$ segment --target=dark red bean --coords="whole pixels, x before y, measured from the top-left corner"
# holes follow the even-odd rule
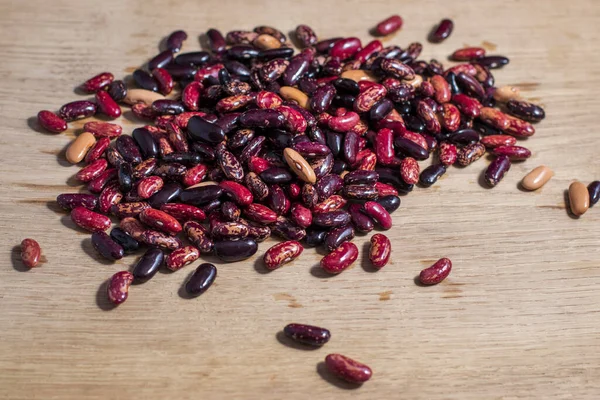
[[[502,155],[495,158],[486,170],[485,175],[485,180],[487,184],[491,187],[496,186],[503,178],[506,173],[510,168],[511,164],[509,156]]]
[[[525,160],[531,156],[531,151],[525,147],[510,145],[506,146],[498,146],[493,149],[493,154],[499,156],[504,155],[509,157],[512,161]]]
[[[97,110],[96,104],[90,101],[85,100],[81,100],[68,103],[62,106],[59,110],[58,115],[63,119],[68,122],[76,120],[90,117],[96,114]]]
[[[107,294],[109,299],[114,305],[118,305],[124,302],[128,298],[128,294],[129,288],[134,279],[132,274],[127,271],[121,271],[114,274],[110,279],[107,286]]]
[[[361,43],[359,38],[354,37],[349,38],[341,39],[335,42],[331,47],[329,51],[330,56],[336,58],[340,60],[345,60],[352,57],[361,47]]]
[[[153,57],[148,63],[148,68],[149,70],[153,70],[157,68],[163,68],[167,65],[171,63],[173,60],[173,52],[170,50],[166,50]]]
[[[95,96],[96,98],[96,102],[98,106],[98,110],[102,113],[112,118],[118,118],[121,114],[121,109],[117,103],[112,99],[108,93],[103,91],[98,91]]]
[[[452,267],[452,262],[447,258],[442,258],[435,263],[430,267],[422,270],[419,276],[420,283],[424,285],[434,285],[439,283],[447,277],[451,271]]]
[[[337,37],[325,40],[320,41],[315,44],[315,50],[319,53],[323,53],[327,54],[334,45],[337,42],[343,38]]]
[[[479,64],[483,66],[491,69],[495,69],[500,68],[509,63],[509,59],[507,57],[501,56],[486,56],[479,58],[475,61]]]
[[[188,295],[196,297],[206,292],[213,283],[217,275],[217,271],[216,267],[212,264],[208,263],[203,263],[198,267],[186,283],[185,285],[185,289]]]
[[[106,231],[110,226],[111,222],[110,218],[92,211],[84,207],[75,207],[71,212],[71,218],[74,223],[80,227],[84,229],[89,231],[94,232]]]
[[[70,194],[62,194],[57,197],[57,202],[60,207],[66,210],[71,210],[77,207],[82,207],[86,208],[90,210],[94,210],[97,204],[97,198],[95,195],[79,193],[74,193]]]
[[[122,229],[118,227],[111,229],[110,235],[111,239],[121,246],[125,253],[130,253],[136,251],[139,247],[139,242],[137,241]]]
[[[432,31],[429,37],[429,41],[433,43],[439,43],[448,38],[452,32],[454,26],[453,22],[449,19],[443,19]]]
[[[176,201],[182,191],[181,185],[177,183],[168,183],[164,185],[162,190],[155,194],[149,199],[148,198],[148,203],[154,208],[160,208],[163,204]]]
[[[136,83],[140,88],[156,92],[158,91],[158,84],[152,75],[146,71],[139,69],[133,72],[133,77]]]
[[[258,246],[255,240],[248,238],[238,240],[219,240],[214,243],[214,247],[215,255],[225,262],[234,262],[243,260],[248,258],[255,254],[258,248]]]
[[[108,235],[104,232],[94,232],[91,237],[92,244],[95,249],[105,258],[109,260],[117,260],[122,258],[124,254],[124,250],[122,246],[116,242]]]
[[[426,168],[422,171],[419,179],[419,183],[424,186],[428,187],[434,184],[446,171],[446,167],[442,164],[434,164]]]
[[[517,117],[526,121],[533,122],[539,122],[545,118],[545,114],[544,110],[540,107],[534,104],[523,101],[516,100],[512,99],[506,103],[506,107],[509,113]]]
[[[85,92],[90,93],[95,93],[98,91],[103,89],[111,83],[114,79],[113,74],[109,72],[104,72],[97,75],[84,82],[81,87]]]
[[[293,340],[306,345],[315,346],[321,346],[329,341],[331,337],[330,331],[324,328],[302,324],[291,323],[284,327],[283,331],[286,336]]]
[[[318,194],[318,201],[322,201],[328,198],[343,188],[344,184],[344,180],[337,175],[327,175],[319,180],[315,186],[316,191]]]
[[[220,53],[226,50],[226,43],[224,38],[221,32],[217,29],[211,28],[206,33],[212,53]]]
[[[335,211],[316,213],[313,214],[313,225],[326,228],[337,227],[342,226],[350,223],[351,219],[350,215],[347,211],[343,210],[335,210]]]
[[[588,185],[588,189],[590,206],[591,207],[597,203],[600,199],[600,181],[593,181]]]
[[[393,15],[377,24],[375,30],[377,34],[381,36],[385,36],[395,32],[399,30],[402,26],[403,22],[402,18],[398,15]]]
[[[310,102],[310,106],[313,111],[317,113],[321,113],[326,111],[330,106],[336,93],[336,89],[333,85],[327,84],[317,89],[312,95]]]
[[[355,244],[348,242],[344,242],[332,252],[322,258],[320,265],[325,271],[331,274],[338,274],[342,272],[358,259],[358,249]]]
[[[42,110],[37,114],[38,121],[42,127],[50,132],[57,133],[61,133],[67,129],[67,121],[55,114],[50,111]]]
[[[168,37],[166,41],[166,48],[176,53],[179,52],[184,42],[187,38],[187,32],[180,30],[171,33]]]

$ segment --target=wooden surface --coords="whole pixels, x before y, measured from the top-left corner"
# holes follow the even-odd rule
[[[2,261],[0,265],[0,399],[327,399],[597,399],[600,395],[600,283],[598,234],[600,205],[577,220],[566,214],[563,192],[575,178],[587,183],[600,177],[598,119],[598,99],[600,52],[599,4],[594,1],[364,1],[328,2],[308,0],[287,4],[280,1],[25,1],[0,1],[0,200]],[[107,70],[122,78],[155,53],[162,37],[179,27],[190,33],[184,51],[199,49],[197,36],[212,26],[225,31],[269,23],[287,31],[300,23],[308,23],[323,37],[355,35],[368,41],[368,28],[392,13],[400,13],[406,21],[403,30],[387,43],[424,42],[424,57],[442,60],[455,49],[466,44],[498,48],[490,52],[510,56],[511,65],[495,73],[498,84],[518,84],[527,98],[544,105],[548,116],[526,144],[535,154],[525,163],[514,164],[504,181],[491,191],[478,183],[488,160],[481,160],[466,169],[451,168],[445,178],[429,190],[418,189],[402,199],[402,208],[394,214],[395,226],[388,233],[394,243],[392,263],[377,274],[368,270],[363,251],[357,265],[336,277],[325,277],[317,267],[320,255],[310,248],[295,263],[267,275],[256,260],[218,266],[218,277],[213,287],[200,298],[188,300],[178,294],[192,266],[173,274],[160,273],[145,285],[132,287],[128,302],[113,310],[107,309],[103,284],[114,272],[131,267],[134,256],[112,265],[97,259],[87,234],[78,231],[53,202],[58,193],[78,190],[72,177],[79,168],[67,165],[63,150],[84,122],[76,123],[66,134],[54,135],[37,132],[31,118],[41,109],[54,109],[71,100],[84,98],[72,89],[91,75]],[[357,389],[338,383],[322,371],[322,359],[336,351],[366,363],[374,369],[374,379]],[[296,349],[278,341],[277,334],[289,321],[322,325],[332,330],[333,340],[319,350]],[[412,282],[420,270],[442,256],[454,260],[452,275],[441,285],[425,288]],[[544,189],[534,193],[521,192],[516,185],[525,173],[541,163],[550,166],[557,174]],[[47,261],[41,268],[24,272],[16,247],[25,236],[39,240]],[[454,19],[456,28],[450,39],[438,46],[424,41],[431,26],[445,16]],[[136,123],[123,118],[119,120],[129,133]],[[357,239],[361,251],[368,237]]]

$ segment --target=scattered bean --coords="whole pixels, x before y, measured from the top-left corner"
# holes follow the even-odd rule
[[[372,376],[372,370],[366,365],[340,354],[329,354],[325,359],[326,366],[330,372],[339,378],[353,384],[361,384],[369,380]]]
[[[586,186],[581,182],[575,181],[570,186],[568,191],[569,199],[569,203],[571,211],[575,216],[580,216],[584,214],[588,209],[590,205],[590,195],[588,190]]]
[[[23,264],[29,268],[33,268],[38,266],[40,260],[41,254],[41,249],[39,243],[33,239],[27,238],[21,242],[21,257]]]

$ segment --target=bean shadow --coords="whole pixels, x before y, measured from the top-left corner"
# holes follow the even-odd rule
[[[569,192],[568,190],[564,190],[563,196],[564,194],[564,199],[566,207],[565,206],[565,211],[570,218],[576,220],[578,220],[580,217],[573,214],[571,210],[569,198]]]
[[[361,266],[364,271],[370,273],[374,273],[379,271],[372,265],[372,264],[369,257],[370,251],[370,241],[363,244],[363,248],[361,254],[362,255],[361,260]]]
[[[81,181],[77,179],[76,175],[77,174],[73,175],[67,179],[66,184],[71,187],[79,187],[83,184],[82,183]]]
[[[323,279],[332,278],[336,276],[337,275],[327,273],[321,266],[319,262],[318,264],[313,265],[310,270],[311,275],[318,278],[325,278]],[[322,245],[315,247],[315,249],[316,253],[323,257],[328,254],[329,254],[325,248],[324,245]]]
[[[138,118],[131,110],[126,110],[128,111],[124,111],[121,116],[126,120],[132,123],[140,123],[144,122],[144,121]]]
[[[180,297],[184,299],[192,299],[199,296],[193,296],[189,294],[188,293],[185,288],[187,283],[195,271],[195,268],[190,271],[190,272],[183,281],[183,282],[178,291],[179,298]]]
[[[107,292],[109,280],[106,280],[100,285],[96,294],[96,303],[99,308],[104,311],[110,311],[118,307],[109,301],[108,297]]]
[[[254,268],[257,273],[264,275],[266,275],[272,272],[271,270],[267,269],[264,262],[262,257],[258,257],[255,261],[254,264]]]
[[[113,265],[116,263],[101,256],[94,248],[92,244],[91,238],[87,238],[81,241],[81,247],[86,254],[96,261],[104,265]]]
[[[314,351],[319,349],[323,346],[316,346],[304,345],[293,340],[287,337],[283,331],[279,331],[276,335],[276,338],[278,342],[286,346],[297,350],[308,351]]]
[[[70,142],[66,144],[56,156],[58,164],[64,167],[70,167],[74,165],[67,160],[66,155],[66,153],[72,142]],[[72,186],[74,185],[69,185]]]
[[[53,133],[48,131],[42,127],[38,120],[37,116],[32,116],[27,119],[27,124],[29,128],[39,133],[46,135],[53,136],[60,135],[60,133]]]
[[[420,279],[420,275],[416,275],[414,279],[413,280],[415,284],[416,285],[420,287],[428,287],[432,285],[425,285],[421,283]]]
[[[91,94],[83,90],[83,88],[79,85],[75,87],[73,91],[76,95],[82,96],[86,96]]]
[[[478,180],[478,184],[483,188],[489,190],[493,188],[489,186],[486,181],[485,176],[487,168],[483,170],[482,170],[479,176]]]
[[[29,268],[23,264],[21,257],[21,246],[19,245],[15,245],[11,250],[11,259],[12,265],[15,270],[19,272],[27,272],[31,269]]]
[[[516,186],[519,191],[526,193],[532,192],[536,192],[538,190],[533,190],[533,191],[525,189],[522,183],[522,181],[519,181]]]
[[[87,235],[91,233],[87,231],[75,224],[70,217],[70,214],[68,214],[63,216],[60,220],[62,225],[68,228],[78,234],[83,235]]]
[[[292,45],[298,49],[302,49],[303,48],[301,44],[298,40],[296,36],[295,29],[287,32],[287,36]]]
[[[47,201],[46,203],[46,207],[50,210],[56,213],[65,214],[68,212],[61,207],[60,207],[56,201],[52,200],[53,201]]]
[[[318,363],[316,368],[317,372],[321,377],[323,379],[329,383],[341,389],[348,390],[355,390],[361,387],[363,384],[350,383],[342,380],[335,376],[328,370],[324,361]]]
[[[209,40],[207,35],[205,34],[207,33],[202,33],[202,34],[198,36],[198,39],[201,50],[211,52]]]

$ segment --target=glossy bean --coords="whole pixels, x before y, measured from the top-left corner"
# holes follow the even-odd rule
[[[351,242],[343,242],[340,246],[330,253],[322,258],[320,262],[321,267],[327,272],[331,274],[339,274],[355,262],[358,257],[358,249],[356,245]]]

